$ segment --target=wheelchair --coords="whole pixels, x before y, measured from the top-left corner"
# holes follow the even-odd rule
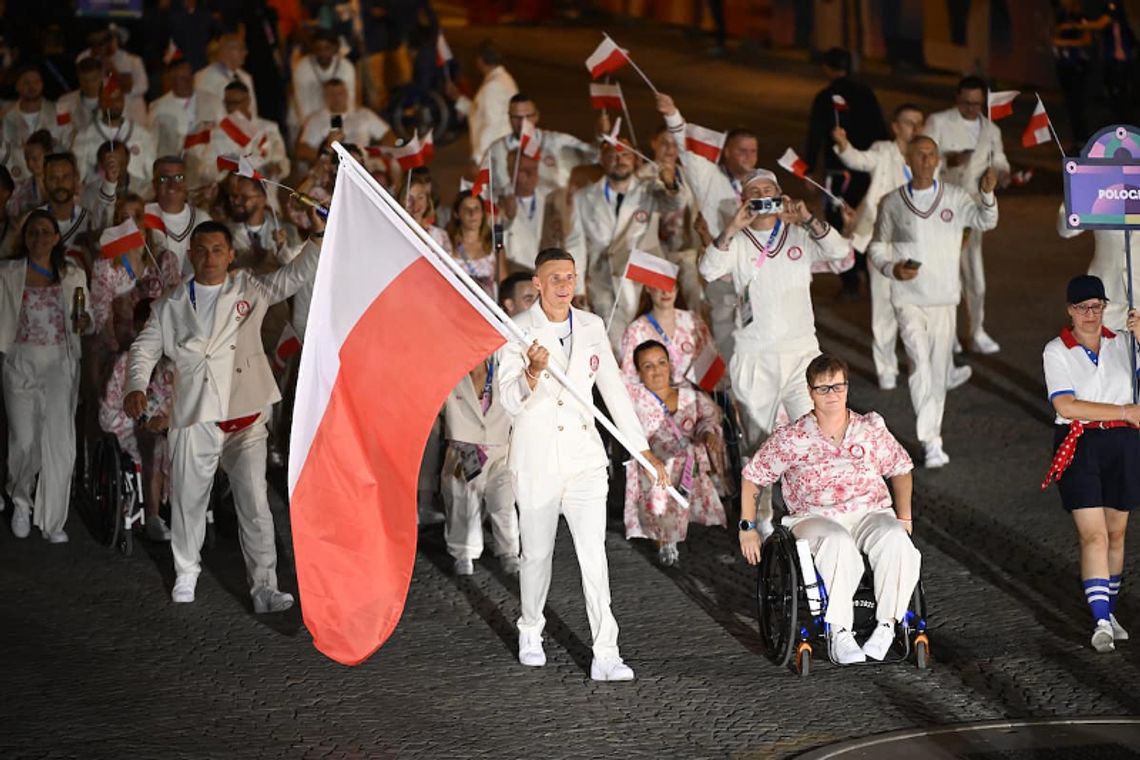
[[[809,676],[815,645],[828,651],[827,626],[824,621],[827,605],[826,590],[810,558],[801,559],[792,530],[778,524],[763,544],[757,580],[756,597],[759,631],[765,653],[774,664],[793,668],[802,677]],[[904,662],[913,657],[918,669],[926,670],[930,663],[930,644],[927,634],[927,617],[924,590],[920,579],[916,585],[908,612],[897,624],[895,641],[884,662]],[[864,574],[854,597],[854,633],[859,640],[865,640],[877,624],[875,616],[876,602],[869,563],[864,556]],[[877,664],[869,659],[866,664]]]
[[[105,434],[97,440],[90,454],[86,480],[93,509],[97,540],[129,557],[133,552],[135,527],[145,525],[144,495],[141,465],[122,452],[115,435]]]

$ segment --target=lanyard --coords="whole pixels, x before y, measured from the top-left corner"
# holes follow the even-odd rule
[[[747,228],[743,230],[745,234],[753,244],[761,253],[756,265],[758,269],[768,257],[779,234],[782,228],[782,221],[777,219],[776,223],[771,232],[766,243],[760,244],[758,240],[751,230]]]
[[[188,294],[193,308],[196,310],[196,299],[195,280],[191,279],[188,283]]]
[[[904,163],[903,168],[903,174],[905,179],[908,186],[912,183],[913,175],[909,165]]]
[[[43,268],[29,258],[27,261],[27,267],[31,269],[35,272],[55,282],[55,275],[51,270]]]
[[[494,373],[494,362],[490,360],[485,361],[487,373],[481,397],[481,399],[488,400],[492,397],[492,384]]]
[[[536,196],[532,195],[530,205],[529,211],[527,212],[528,220],[533,220],[536,209]],[[607,198],[608,201],[608,195]]]
[[[676,435],[684,441],[687,437],[676,421],[672,412],[670,412],[664,400],[653,391],[649,390],[651,394],[657,401],[660,405],[666,419],[669,422],[670,426]],[[678,411],[680,411],[680,398],[678,393],[677,406]]]
[[[138,279],[138,278],[129,261],[127,254],[124,254],[120,259],[122,265],[133,282]],[[194,293],[192,289],[190,293]]]
[[[662,339],[664,343],[668,346],[670,342],[669,338],[657,320],[651,312],[647,312],[646,317],[655,330]]]
[[[908,192],[913,200],[914,196],[913,181],[908,178],[907,187]],[[938,187],[938,181],[934,179],[931,189],[936,192]],[[909,178],[909,167],[906,168],[906,173]]]
[[[573,331],[573,308],[568,312],[569,316],[569,333],[565,338],[560,337],[559,340],[561,345],[565,347],[566,340],[572,339]]]

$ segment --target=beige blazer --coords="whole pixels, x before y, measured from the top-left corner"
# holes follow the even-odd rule
[[[482,388],[475,388],[469,375],[464,376],[448,396],[444,406],[445,438],[448,440],[487,446],[504,446],[508,443],[511,424],[511,417],[503,406],[500,391],[495,386],[499,369],[497,362],[493,362],[495,375],[492,379],[492,402],[486,415],[483,414],[480,398]]]
[[[309,241],[303,253],[286,266],[267,275],[253,275],[243,269],[230,273],[218,296],[212,335],[202,335],[189,294],[189,281],[181,285],[154,305],[150,319],[130,348],[127,392],[146,390],[154,367],[164,354],[173,361],[175,369],[174,397],[171,427],[187,427],[198,423],[223,421],[255,413],[280,400],[281,396],[264,352],[260,333],[262,322],[269,307],[290,297],[306,282],[315,277],[320,247]]]
[[[580,404],[562,384],[547,372],[543,372],[534,390],[530,389],[524,372],[527,362],[524,346],[513,340],[500,349],[498,355],[499,371],[498,388],[503,406],[514,417],[507,463],[513,473],[570,475],[607,466],[607,457],[590,409]],[[612,420],[639,452],[649,448],[644,432],[622,379],[602,319],[591,313],[572,308],[573,330],[571,354],[567,358],[558,338],[558,327],[549,322],[537,301],[532,308],[514,317],[515,322],[550,352],[551,360],[565,371],[576,389],[587,399],[591,399],[595,384],[601,394]]]

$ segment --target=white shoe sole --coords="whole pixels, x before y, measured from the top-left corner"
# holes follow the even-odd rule
[[[1108,653],[1115,649],[1112,632],[1107,630],[1099,629],[1093,634],[1091,641],[1092,647],[1099,653]]]

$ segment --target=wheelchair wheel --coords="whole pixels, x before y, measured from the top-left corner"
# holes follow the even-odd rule
[[[792,662],[793,655],[796,651],[799,607],[799,579],[788,529],[777,527],[776,532],[764,543],[757,583],[757,595],[759,631],[766,654],[773,663],[786,667]]]
[[[91,474],[91,496],[97,521],[98,541],[109,547],[116,547],[123,532],[122,515],[123,474],[119,449],[116,441],[110,437],[106,437],[97,442],[92,460],[93,466]]]
[[[810,673],[812,657],[812,649],[811,644],[805,641],[800,643],[797,648],[796,657],[796,668],[797,672],[801,678],[806,678]]]
[[[928,639],[925,633],[920,633],[915,637],[914,649],[917,668],[921,670],[928,669],[930,662],[930,652]]]
[[[134,545],[134,529],[125,529],[122,525],[124,517],[121,513],[119,518],[120,526],[118,545],[119,551],[126,557],[132,556]]]

